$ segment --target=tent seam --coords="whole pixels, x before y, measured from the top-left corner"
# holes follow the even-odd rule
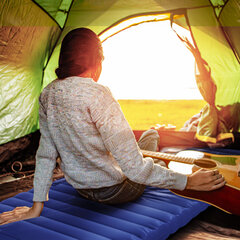
[[[215,10],[214,10],[214,14],[218,23],[219,26],[225,38],[233,52],[236,58],[240,65],[240,57],[234,48],[228,35],[225,31],[220,21],[220,17],[223,11],[227,4],[228,4],[229,0],[227,0],[224,5],[219,5],[223,7],[222,8],[219,14],[219,15],[218,17]],[[214,6],[211,1],[212,0],[209,0],[210,4],[211,4],[213,9],[215,9],[218,6]]]
[[[61,26],[59,24],[46,10],[36,2],[33,0],[31,1],[38,6],[42,11],[48,15],[48,17],[50,17],[57,25],[60,29],[61,31]]]
[[[69,15],[70,12],[74,2],[74,0],[72,0],[71,4],[70,5],[68,10],[68,14],[66,18],[65,22],[62,28],[62,30],[65,28]]]
[[[171,14],[175,12],[182,11],[187,11],[189,9],[196,9],[200,8],[211,7],[211,5],[204,5],[199,7],[183,8],[179,8],[168,10],[163,11],[159,11],[153,12],[155,11],[149,12],[147,12],[130,15],[126,17],[122,18],[109,26],[99,33],[98,36],[102,35],[104,33],[118,24],[132,18],[137,17],[146,16],[151,15],[149,16],[164,14],[168,13]],[[119,32],[133,26],[146,22],[154,22],[154,20],[148,20],[140,22],[139,23],[133,24],[119,31]],[[110,37],[116,34],[115,32],[114,34],[105,39],[104,41]]]
[[[229,0],[227,0],[225,3],[225,4],[222,8],[221,12],[219,14],[219,19],[220,17],[222,13],[222,12],[227,4],[228,4]]]
[[[65,27],[66,23],[68,19],[69,14],[71,10],[74,0],[72,0],[71,4],[69,8],[67,17],[65,22],[63,26],[60,30],[61,30],[61,32],[58,37],[52,49],[53,49],[50,54],[48,59],[43,69],[41,70],[43,71],[42,78],[41,86],[43,85],[43,81],[45,74],[45,70],[48,65],[48,64],[55,49],[57,45],[62,34],[63,30]]]
[[[220,17],[224,9],[229,2],[229,0],[227,0],[220,13],[218,19],[217,17],[217,21],[222,32],[229,45],[233,52],[239,64],[240,64],[240,57],[239,55],[233,46],[231,41],[228,35],[225,31],[220,21]]]

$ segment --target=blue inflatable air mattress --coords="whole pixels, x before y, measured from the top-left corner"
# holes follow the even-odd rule
[[[104,240],[109,239],[122,240],[126,240],[130,239],[135,240],[158,240],[167,239],[167,237],[189,222],[194,217],[207,208],[207,204],[197,201],[183,198],[173,194],[168,190],[151,187],[147,187],[142,197],[134,202],[113,206],[105,205],[87,200],[79,196],[75,189],[70,186],[63,178],[54,182],[50,190],[50,200],[46,202],[41,217],[0,226],[0,240],[74,240],[78,239],[85,240]],[[0,202],[0,212],[11,210],[17,206],[32,206],[33,189],[28,192],[25,192]]]

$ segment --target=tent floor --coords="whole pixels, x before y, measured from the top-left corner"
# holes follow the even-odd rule
[[[228,214],[216,208],[210,206],[191,221],[185,226],[180,229],[175,233],[171,235],[168,239],[171,240],[175,240],[182,239],[186,240],[195,239],[203,240],[208,239],[218,240],[233,239],[240,239],[240,217]],[[19,181],[5,183],[3,188],[3,184],[0,184],[1,192],[0,200],[3,200],[13,196],[21,192],[27,191],[32,188],[32,184],[33,176],[31,176],[26,178]],[[54,175],[54,180],[61,178],[62,174],[57,170]]]
[[[213,207],[210,206],[191,221],[184,227],[183,227],[173,234],[167,239],[171,240],[175,240],[182,239],[186,240],[195,239],[203,240],[208,239],[218,240],[233,239],[240,239],[240,217],[238,216],[230,215]],[[30,190],[33,186],[32,182],[33,180],[33,171],[24,177],[16,181],[0,181],[0,201],[7,199],[16,195],[16,194]],[[193,137],[188,135],[193,133],[186,133],[185,132],[186,136],[184,136],[178,132],[163,132],[161,135],[161,146],[166,147],[170,147],[169,144],[175,139],[175,146],[181,147],[182,142],[187,143],[186,139],[190,139],[188,145],[183,147],[205,147],[203,146],[199,146],[199,142],[193,142]],[[4,156],[7,154],[2,154],[8,152],[9,154],[9,144],[12,144],[13,152],[16,156],[15,152],[19,146],[18,146],[15,141],[13,145],[12,143],[7,144],[8,146],[1,146],[0,151],[0,156]],[[235,150],[224,149],[226,155],[229,151],[235,154],[240,155],[239,144],[239,134],[236,142],[234,148]],[[60,170],[56,168],[54,175],[54,181],[64,176],[63,175]],[[20,144],[27,144],[27,141],[21,140]],[[30,149],[36,149],[31,146],[30,145]],[[25,152],[21,155],[25,156]],[[7,161],[2,158],[5,162]],[[38,135],[36,137],[38,140]]]

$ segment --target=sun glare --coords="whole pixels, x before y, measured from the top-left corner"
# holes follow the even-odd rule
[[[128,28],[114,35],[103,42],[103,49],[105,59],[103,63],[103,70],[99,82],[100,83],[109,87],[116,99],[202,99],[195,82],[194,73],[194,58],[190,52],[178,38],[170,26],[169,20],[163,21],[147,22]],[[189,34],[187,30],[183,29],[186,33],[184,34]]]

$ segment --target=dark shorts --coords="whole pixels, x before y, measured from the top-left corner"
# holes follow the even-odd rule
[[[132,180],[126,179],[121,183],[113,186],[100,188],[98,189],[77,189],[78,193],[82,196],[88,199],[99,202],[107,204],[118,204],[136,200],[136,199],[140,197],[144,191],[145,187],[145,185],[140,184],[130,181]]]

